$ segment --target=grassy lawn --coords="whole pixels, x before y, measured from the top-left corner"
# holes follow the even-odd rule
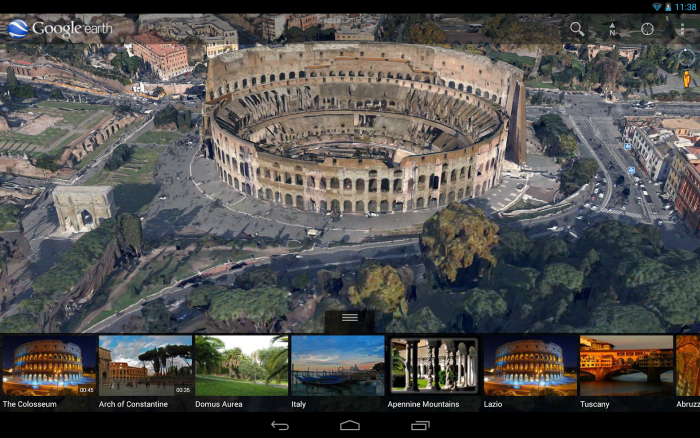
[[[526,87],[537,88],[556,88],[554,84],[552,83],[545,83],[537,81],[526,81],[525,83]]]
[[[67,134],[68,131],[55,128],[48,128],[40,134],[36,135],[29,135],[16,132],[6,132],[0,133],[0,143],[11,140],[19,141],[29,143],[34,145],[37,147],[45,149],[63,136]]]
[[[129,163],[134,166],[123,167],[114,171],[110,171],[104,168],[88,181],[86,185],[110,185],[115,187],[114,196],[118,212],[124,212],[137,213],[146,208],[158,191],[158,187],[153,183],[153,172],[156,162],[165,149],[137,148]]]
[[[514,204],[506,210],[507,212],[519,210],[531,209],[540,207],[546,204],[546,203],[538,200],[521,198]]]
[[[288,389],[285,387],[267,386],[269,385],[251,383],[246,381],[208,376],[196,376],[195,381],[195,396],[288,396]]]
[[[418,385],[419,389],[425,389],[427,386],[427,379],[418,379]],[[401,391],[405,390],[405,387],[392,387],[392,390],[395,391]]]
[[[527,219],[533,219],[542,216],[555,213],[566,209],[571,206],[570,202],[562,205],[556,206],[536,212],[528,213],[521,214],[517,216],[500,218],[495,221],[500,224],[503,224],[515,222]]]
[[[113,107],[106,105],[100,105],[80,103],[67,102],[59,101],[45,101],[36,103],[36,107],[55,108],[84,109],[87,110],[99,110],[112,111]]]
[[[63,140],[59,145],[62,149],[63,148],[67,147],[70,143],[78,138],[83,134],[81,133],[75,133]]]
[[[122,134],[127,132],[131,129],[132,123],[121,128],[113,134],[110,137],[107,141],[95,149],[83,158],[80,163],[75,166],[76,169],[81,169],[89,163],[94,159],[105,149],[111,146],[121,138]]]
[[[136,141],[136,143],[143,143],[141,144],[154,143],[160,145],[167,145],[181,137],[184,133],[169,131],[148,131],[140,136]]]

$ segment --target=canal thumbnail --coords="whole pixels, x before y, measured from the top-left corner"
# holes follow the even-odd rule
[[[580,336],[580,396],[665,396],[674,394],[673,379],[674,362],[673,335],[595,335],[595,337]]]
[[[293,335],[291,344],[292,355],[292,395],[297,396],[384,396],[384,379],[385,341],[383,336],[301,336]]]
[[[96,336],[17,336],[5,335],[3,339],[3,395],[8,396],[89,396],[96,395]]]
[[[191,395],[193,390],[192,363],[193,350],[192,336],[158,335],[101,335],[99,339],[98,358],[99,396],[160,396]]]
[[[215,335],[211,336],[195,336],[195,395],[200,396],[288,396],[289,355],[287,335],[272,336],[250,335]]]
[[[391,343],[391,394],[445,394],[450,393],[467,395],[477,393],[480,361],[478,357],[478,342],[476,338],[462,337],[439,338],[428,337],[424,338],[392,338]]]
[[[676,396],[700,396],[700,335],[676,335],[675,342],[676,368]]]
[[[484,337],[484,395],[490,396],[577,396],[578,366],[578,336],[562,335],[536,335],[520,336],[494,335]]]

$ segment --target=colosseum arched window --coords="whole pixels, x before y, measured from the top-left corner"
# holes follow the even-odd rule
[[[388,178],[383,178],[381,181],[381,192],[389,192],[390,190],[390,182]]]
[[[280,81],[284,81],[286,77],[285,74],[286,73],[280,73],[279,77]]]
[[[369,180],[369,186],[368,190],[370,193],[377,192],[377,180],[374,178],[373,178]]]
[[[346,200],[345,202],[344,200],[343,211],[345,213],[352,213],[352,201],[348,200]]]
[[[343,182],[343,186],[344,190],[352,190],[352,180],[349,178],[345,178]]]
[[[423,197],[419,197],[416,202],[416,207],[417,209],[421,209],[424,208],[424,202],[425,202]]]

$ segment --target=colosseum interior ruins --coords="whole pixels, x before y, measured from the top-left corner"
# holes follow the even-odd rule
[[[248,196],[305,211],[325,213],[408,212],[479,196],[498,183],[504,158],[520,163],[524,160],[524,94],[522,71],[508,64],[454,50],[429,46],[383,43],[326,43],[292,44],[279,48],[259,47],[225,54],[210,61],[207,82],[207,100],[203,105],[202,139],[210,144],[220,179]]]

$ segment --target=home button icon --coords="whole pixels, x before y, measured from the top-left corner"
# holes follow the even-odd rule
[[[360,431],[360,424],[359,422],[351,421],[346,421],[341,423],[340,424],[340,431]]]

